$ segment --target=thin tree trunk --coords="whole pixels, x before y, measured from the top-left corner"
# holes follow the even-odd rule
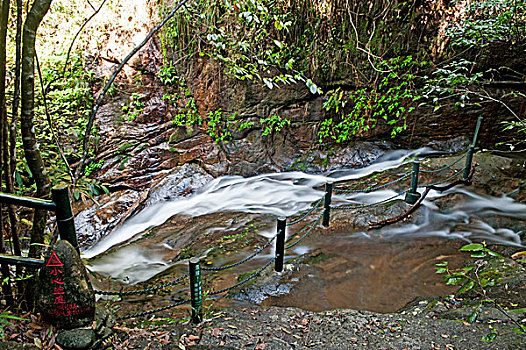
[[[22,26],[22,15],[23,7],[22,0],[16,0],[16,6],[17,10],[16,23],[15,52],[14,86],[13,93],[11,121],[9,127],[9,173],[5,175],[12,180],[6,183],[11,183],[11,187],[7,189],[9,193],[14,193],[14,187],[15,181],[14,176],[16,168],[16,151],[17,129],[20,99],[20,85],[21,63],[21,48]],[[14,205],[9,205],[9,216],[11,237],[13,245],[13,255],[22,256],[18,230],[18,219],[15,207]],[[22,293],[24,289],[24,281],[17,281],[17,299],[21,301]],[[20,266],[16,266],[16,276],[22,276],[24,269]]]
[[[5,90],[6,84],[6,45],[7,27],[9,15],[10,0],[2,0],[0,15],[0,180],[2,177],[3,172],[8,173],[9,171],[8,165],[4,161],[8,152],[7,147],[7,142],[5,130],[7,126],[7,114]],[[13,295],[10,283],[2,283],[2,289],[7,305],[10,306],[14,305]],[[3,209],[0,205],[0,253],[5,253],[4,229],[4,216],[2,212]],[[10,275],[8,264],[2,264],[1,268],[2,276],[9,281]],[[4,190],[3,189],[0,185],[0,190]]]
[[[9,193],[14,193],[14,176],[16,168],[16,150],[17,128],[20,98],[20,85],[21,63],[21,48],[22,26],[22,13],[23,7],[22,0],[16,0],[17,8],[16,29],[15,50],[16,50],[15,57],[14,86],[12,106],[12,113],[9,134],[9,151],[10,163],[9,176],[12,187],[7,189]],[[17,227],[18,219],[16,214],[15,207],[11,205],[9,208],[9,215],[11,233],[13,244],[14,255],[21,255],[21,250]],[[17,269],[18,274],[19,269]]]
[[[48,10],[52,0],[35,0],[28,14],[23,28],[22,47],[21,97],[21,129],[24,151],[27,163],[30,170],[36,183],[37,189],[36,197],[43,197],[48,195],[50,190],[50,181],[42,159],[40,153],[34,129],[34,79],[35,43],[37,29]],[[45,211],[35,210],[33,221],[33,226],[29,256],[39,258],[42,251],[42,245],[44,241],[44,233],[45,221],[47,216]]]

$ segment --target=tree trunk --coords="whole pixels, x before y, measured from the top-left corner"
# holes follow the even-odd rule
[[[8,175],[11,180],[6,182],[9,186],[9,182],[12,186],[7,189],[9,193],[14,193],[14,176],[16,168],[16,150],[17,128],[20,99],[20,85],[21,63],[21,47],[22,25],[22,0],[16,0],[17,8],[16,28],[15,51],[16,49],[15,58],[14,85],[12,107],[12,112],[11,121],[9,129],[9,173]],[[21,256],[21,248],[17,229],[18,220],[14,206],[12,204],[9,208],[9,214],[11,234],[13,245],[14,254]],[[17,268],[17,274],[20,269]]]
[[[8,165],[4,161],[8,152],[7,147],[7,133],[4,133],[7,126],[7,114],[5,90],[6,90],[6,43],[7,27],[9,15],[10,0],[2,0],[0,14],[0,180],[3,172],[9,173]],[[12,306],[14,303],[12,291],[10,283],[2,283],[2,289],[6,302],[7,306]],[[4,228],[4,216],[2,212],[2,206],[0,206],[0,253],[5,253]],[[3,279],[10,279],[10,272],[7,264],[2,264],[1,269]],[[3,189],[0,185],[0,189],[3,190]]]
[[[21,130],[24,150],[26,161],[36,183],[38,197],[43,197],[48,195],[50,191],[50,181],[42,159],[40,153],[36,138],[34,127],[34,74],[35,46],[36,32],[51,3],[51,0],[35,0],[26,18],[23,29],[21,88]],[[33,221],[33,226],[29,256],[39,258],[42,250],[41,244],[44,242],[44,234],[43,229],[45,226],[46,213],[35,210]]]

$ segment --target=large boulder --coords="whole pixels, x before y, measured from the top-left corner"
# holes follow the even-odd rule
[[[43,267],[40,270],[39,277],[37,307],[44,319],[60,329],[71,329],[91,325],[95,314],[95,301],[94,292],[88,278],[86,270],[77,252],[69,242],[61,240],[55,246],[49,254],[45,258]]]

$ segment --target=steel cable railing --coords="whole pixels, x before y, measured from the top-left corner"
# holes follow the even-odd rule
[[[399,178],[384,184],[369,188],[366,188],[362,190],[352,190],[334,189],[335,194],[336,193],[350,194],[359,193],[366,193],[373,192],[377,190],[385,188],[402,181],[406,179],[411,176],[413,173],[412,171],[405,174],[401,177]]]
[[[217,291],[213,291],[208,293],[209,296],[212,296],[224,293],[234,289],[250,281],[261,274],[276,258],[277,257],[273,257],[265,264],[255,272],[248,277],[230,287],[222,289]]]
[[[308,236],[316,227],[320,221],[329,210],[353,210],[373,207],[390,202],[409,192],[413,191],[417,188],[429,188],[449,181],[462,174],[462,170],[456,172],[452,175],[443,180],[428,184],[417,186],[418,176],[418,164],[415,164],[413,171],[404,174],[400,177],[384,184],[360,190],[350,190],[336,189],[332,190],[332,184],[326,187],[326,197],[319,199],[305,213],[301,213],[299,217],[289,223],[285,223],[286,219],[282,218],[278,219],[278,234],[275,235],[259,248],[247,257],[235,263],[218,267],[199,267],[200,271],[223,271],[229,269],[239,266],[255,258],[268,247],[279,237],[281,244],[281,253],[276,252],[276,255],[269,260],[249,276],[229,287],[207,293],[207,297],[214,296],[231,291],[251,281],[262,274],[263,271],[276,260],[276,271],[278,271],[278,259],[283,260],[284,251],[293,248]],[[334,206],[330,205],[331,201],[326,198],[334,193],[368,193],[388,187],[403,181],[412,175],[417,178],[414,183],[412,179],[411,189],[394,195],[374,203],[365,204]],[[305,232],[295,242],[286,246],[283,246],[285,227],[294,225],[306,219],[320,208],[324,198],[325,198],[324,211],[316,219],[309,224],[305,225],[301,230],[295,233],[295,238],[305,230]],[[173,281],[164,283],[160,285],[135,291],[94,291],[99,295],[110,295],[125,296],[150,293],[176,284],[190,276],[186,274]],[[117,320],[123,320],[136,317],[140,317],[149,315],[185,304],[191,301],[193,306],[194,301],[193,294],[191,300],[181,300],[171,304],[151,310],[128,315],[117,318]],[[436,170],[419,171],[423,173],[437,173],[450,169],[464,159],[468,153],[467,152],[451,164]],[[467,160],[464,169],[471,166]],[[200,272],[199,273],[199,287],[200,285]],[[472,156],[472,152],[468,155]]]
[[[400,196],[405,194],[408,191],[403,191],[405,192],[395,194],[395,195],[381,201],[369,204],[350,206],[331,206],[331,209],[336,210],[350,210],[359,209],[377,206],[391,201]]]
[[[323,200],[323,198],[320,198],[313,207],[306,212],[303,216],[298,219],[286,224],[287,226],[291,226],[298,223],[302,221],[311,214],[318,209],[321,204]]]
[[[305,234],[302,235],[296,242],[285,247],[286,250],[292,248],[298,244],[306,237],[307,237],[314,228],[319,222],[323,216],[323,214],[322,213],[310,227]],[[308,225],[304,226],[307,227],[308,227]]]
[[[176,284],[189,276],[190,275],[186,274],[182,276],[171,282],[167,282],[158,286],[156,286],[144,289],[132,291],[107,291],[95,290],[94,293],[98,295],[117,296],[123,296],[138,295],[150,293]]]
[[[277,235],[276,235],[270,239],[267,243],[257,250],[252,254],[246,258],[236,263],[231,264],[229,265],[218,267],[203,267],[202,270],[205,271],[221,271],[235,267],[240,265],[251,260],[261,253],[265,248],[266,248],[276,239]]]

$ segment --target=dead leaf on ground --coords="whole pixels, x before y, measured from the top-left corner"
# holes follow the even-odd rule
[[[512,259],[516,259],[522,257],[526,257],[526,251],[520,251],[522,252],[518,252],[512,255]]]
[[[212,334],[215,338],[219,338],[222,334],[221,330],[216,328],[212,329]]]
[[[260,343],[256,345],[255,350],[261,350],[265,349],[266,345],[266,343]]]

